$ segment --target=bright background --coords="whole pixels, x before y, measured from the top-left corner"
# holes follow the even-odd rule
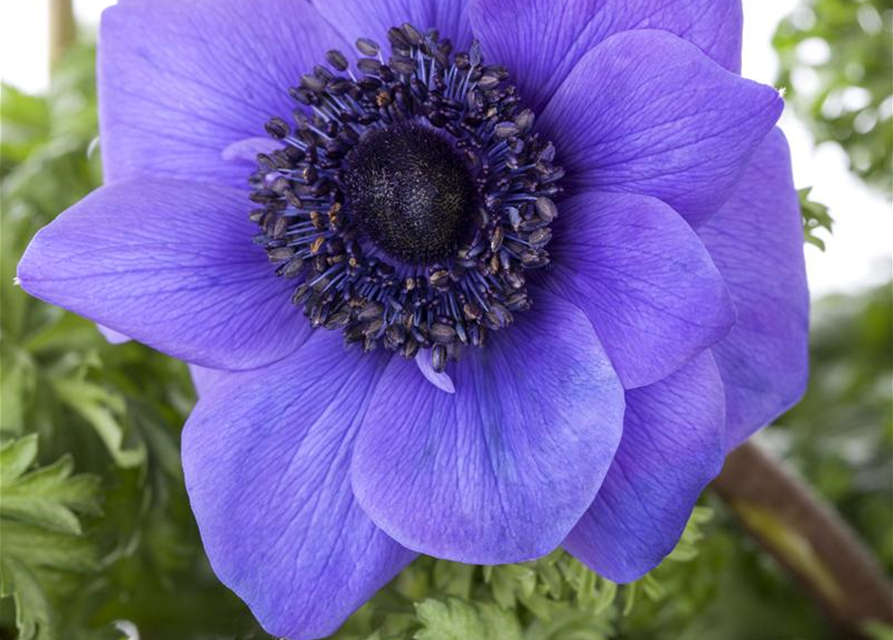
[[[837,217],[833,236],[827,239],[825,253],[810,245],[806,252],[811,291],[814,299],[832,293],[855,293],[887,279],[891,271],[891,244],[893,236],[893,219],[889,204],[882,196],[868,188],[847,171],[847,158],[836,144],[815,145],[811,134],[789,109],[780,123],[792,146],[796,184],[799,188],[814,186],[811,199],[829,206],[831,213],[846,211],[848,215]],[[3,80],[29,93],[44,90],[48,84],[48,0],[3,0],[0,21],[0,70]],[[777,77],[778,60],[770,43],[779,22],[797,7],[797,0],[745,0],[744,76],[769,84]],[[74,0],[76,15],[81,24],[95,27],[104,8],[114,4],[114,0]],[[828,52],[820,47],[803,47],[803,54],[821,63]],[[807,86],[812,79],[807,76],[795,79]]]

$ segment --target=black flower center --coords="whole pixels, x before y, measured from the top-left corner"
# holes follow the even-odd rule
[[[344,179],[347,213],[375,244],[389,255],[410,264],[429,264],[446,259],[468,236],[473,223],[475,188],[471,173],[444,137],[429,128],[410,122],[370,131],[348,156]]]

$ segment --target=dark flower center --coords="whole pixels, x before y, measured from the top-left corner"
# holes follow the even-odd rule
[[[289,91],[298,104],[292,115],[293,124],[275,116],[265,127],[281,148],[258,156],[258,170],[251,176],[252,200],[260,206],[249,215],[261,228],[255,241],[264,247],[279,276],[295,280],[293,302],[301,307],[314,328],[341,329],[347,343],[361,343],[366,351],[382,346],[410,358],[428,348],[434,369],[442,372],[450,360],[457,360],[465,348],[483,346],[489,333],[510,326],[516,313],[530,308],[526,273],[549,265],[550,224],[558,213],[554,203],[564,171],[554,163],[555,148],[534,131],[534,114],[523,106],[503,67],[485,64],[477,43],[467,52],[453,52],[452,44],[433,30],[423,34],[407,23],[387,32],[391,55],[386,59],[378,43],[362,37],[356,44],[360,56],[353,69],[345,55],[336,49],[326,54],[329,67],[317,66]]]
[[[389,255],[410,264],[428,264],[448,258],[468,236],[473,223],[475,186],[468,169],[445,138],[431,129],[412,122],[370,131],[348,156],[344,179],[347,212],[353,220],[374,243]]]

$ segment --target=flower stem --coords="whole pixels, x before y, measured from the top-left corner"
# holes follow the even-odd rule
[[[734,514],[745,530],[783,566],[808,592],[846,638],[867,638],[869,627],[879,624],[893,626],[893,589],[872,554],[836,511],[782,462],[749,441],[729,455],[721,475],[713,483],[713,489]]]

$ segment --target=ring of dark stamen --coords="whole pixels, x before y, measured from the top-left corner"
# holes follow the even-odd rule
[[[392,54],[386,62],[378,43],[360,38],[356,47],[362,56],[351,71],[346,55],[334,50],[326,56],[333,71],[319,65],[289,92],[301,105],[293,114],[294,124],[273,117],[265,129],[283,148],[258,156],[258,171],[251,176],[252,200],[260,206],[250,214],[261,230],[255,241],[264,246],[279,276],[295,279],[294,303],[300,305],[314,327],[343,330],[347,343],[360,342],[367,351],[382,346],[412,358],[421,348],[430,349],[433,367],[440,372],[468,346],[483,346],[487,333],[510,325],[514,313],[529,308],[525,272],[548,265],[549,225],[558,213],[553,200],[564,170],[554,164],[555,148],[533,132],[534,114],[522,108],[515,88],[505,83],[508,75],[503,67],[485,65],[476,43],[469,52],[454,53],[449,41],[406,25],[388,31]],[[419,129],[437,137],[442,151],[429,150],[426,161],[418,150],[409,165],[429,163],[437,168],[424,185],[420,173],[402,182],[397,175],[384,176],[385,191],[398,187],[405,193],[429,188],[446,193],[451,185],[459,189],[453,200],[432,208],[388,202],[385,194],[363,195],[364,142],[393,147],[406,131]],[[384,233],[381,226],[388,218],[408,227]],[[414,245],[407,230],[415,223],[417,235]],[[376,206],[383,218],[371,220]]]

